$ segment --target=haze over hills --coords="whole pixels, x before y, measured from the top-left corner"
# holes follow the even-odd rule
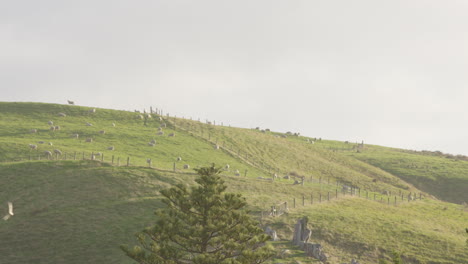
[[[463,263],[467,258],[464,229],[468,220],[467,207],[461,204],[468,201],[468,162],[464,157],[444,155],[440,153],[417,152],[351,142],[334,141],[291,133],[279,133],[266,129],[238,128],[151,113],[141,113],[104,109],[77,106],[39,103],[4,103],[0,104],[0,203],[11,201],[15,204],[16,212],[12,218],[0,224],[0,236],[10,238],[0,242],[0,255],[6,256],[6,263],[131,263],[117,247],[122,243],[136,243],[131,235],[152,223],[152,211],[160,206],[158,191],[179,182],[193,184],[194,174],[191,168],[215,163],[220,166],[230,165],[230,169],[223,172],[230,191],[244,194],[256,218],[273,205],[297,199],[297,206],[281,217],[262,219],[263,223],[273,226],[284,240],[292,238],[291,228],[298,217],[308,215],[313,226],[314,239],[323,245],[334,263],[344,263],[354,257],[364,263],[376,263],[379,258],[389,258],[392,250],[400,252],[409,263]],[[274,245],[279,249],[287,247],[296,252],[288,258],[272,260],[273,263],[307,259],[286,242],[280,241]],[[339,197],[330,201],[301,206],[303,197],[325,197],[329,192]],[[359,190],[360,197],[339,195],[344,186]],[[400,200],[410,195],[424,198],[411,202]],[[292,183],[302,177],[306,180],[303,185]],[[292,180],[282,179],[285,175],[291,176]],[[389,206],[390,200],[398,204]]]

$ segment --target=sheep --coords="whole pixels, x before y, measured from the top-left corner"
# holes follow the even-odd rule
[[[278,176],[275,172],[273,175],[274,180],[275,179],[279,178],[278,177]]]
[[[85,142],[88,142],[89,143],[93,141],[93,139],[91,138],[86,138]]]
[[[9,219],[10,217],[14,215],[13,210],[13,204],[10,202],[8,202],[8,214],[3,217],[3,221],[4,219],[5,221]]]
[[[235,176],[240,176],[240,172],[237,170],[235,174]]]
[[[74,105],[74,101],[67,100],[68,104],[73,105]]]
[[[99,131],[100,134],[104,134],[107,133],[103,130]]]
[[[34,150],[38,149],[37,148],[37,145],[33,144],[29,144],[29,147]]]
[[[90,108],[89,113],[95,113],[96,111],[96,109],[94,108],[92,109],[91,110]]]
[[[93,126],[91,123],[87,122],[86,121],[86,126]]]
[[[53,125],[53,121],[48,121],[48,125]]]
[[[181,161],[183,159],[180,157],[181,156],[177,157],[177,161]]]
[[[150,143],[155,144],[156,144],[156,140],[154,139],[150,141]]]
[[[151,118],[153,117],[149,114],[146,114],[146,118]]]
[[[160,126],[165,128],[166,127],[167,127],[166,123],[161,123],[161,125]]]
[[[136,115],[136,118],[139,119],[144,119],[142,115]]]
[[[148,157],[146,162],[149,164],[151,164],[151,159],[149,158]]]
[[[175,133],[171,133],[167,136],[171,137],[175,137]]]
[[[55,131],[55,126],[51,126],[50,129],[51,131]]]
[[[112,151],[114,150],[114,146],[110,146],[106,149]]]
[[[52,146],[54,144],[51,142],[49,142],[48,145]]]
[[[281,135],[282,138],[287,138],[287,136],[285,135]]]
[[[220,148],[220,146],[216,144],[215,146],[214,144],[214,149],[217,150],[221,149]]]
[[[148,146],[154,147],[155,145],[155,143],[150,142],[149,141]]]
[[[116,126],[115,123],[112,123],[112,126],[115,127]]]
[[[31,128],[30,133],[37,133],[37,129],[32,129]]]
[[[160,128],[159,126],[158,131],[162,131],[163,130],[161,126]]]
[[[72,134],[72,137],[75,138],[79,138],[79,134]]]
[[[56,125],[58,126],[55,126],[55,130],[60,130],[60,126]]]
[[[44,144],[46,142],[42,141],[38,141],[38,144]]]
[[[284,177],[283,175],[283,179],[285,179],[289,180],[290,178],[290,176],[289,175],[285,175]]]
[[[49,157],[52,156],[52,152],[50,151],[44,151],[44,154]]]
[[[228,164],[226,164],[225,167],[226,170],[229,170],[230,169],[230,165]]]
[[[156,134],[159,135],[164,135],[164,132],[162,131],[160,131]]]
[[[62,113],[58,113],[58,116],[62,117],[66,117],[66,114],[61,112]]]
[[[187,164],[184,164],[183,168],[185,169],[189,169],[191,167]]]
[[[161,121],[163,120],[162,117],[158,117],[158,120]]]
[[[101,154],[102,153],[98,152],[93,155],[97,156],[101,156]]]
[[[56,149],[55,148],[54,153],[55,153],[59,155],[63,154],[62,153],[60,150]]]

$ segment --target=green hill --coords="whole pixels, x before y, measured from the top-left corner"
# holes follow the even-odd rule
[[[231,168],[223,173],[230,191],[243,194],[247,199],[255,217],[275,228],[283,239],[292,239],[292,227],[297,218],[308,214],[312,224],[314,240],[324,245],[332,263],[344,263],[354,257],[364,263],[376,263],[379,258],[388,258],[393,250],[400,252],[411,263],[463,263],[467,258],[464,229],[468,220],[467,207],[429,198],[433,195],[439,199],[459,203],[466,200],[468,174],[464,174],[468,164],[463,160],[453,161],[449,159],[376,146],[360,146],[343,142],[315,139],[266,131],[210,125],[191,120],[153,115],[145,120],[139,117],[144,114],[106,109],[97,109],[93,114],[88,107],[35,103],[0,103],[0,202],[5,205],[0,213],[6,213],[6,201],[14,202],[15,215],[7,221],[0,221],[0,247],[1,263],[133,263],[117,248],[121,244],[136,244],[132,234],[151,224],[154,210],[160,206],[158,191],[177,183],[193,184],[195,175],[191,169],[184,169],[183,165],[194,167],[215,163],[222,166],[229,164]],[[278,250],[285,247],[293,251],[289,258],[272,260],[272,263],[291,263],[295,260],[315,264],[284,240],[274,243]],[[280,217],[267,217],[267,209],[287,200],[291,212]],[[360,188],[360,197],[341,194],[342,185]],[[420,194],[425,198],[413,202],[401,201],[410,192]],[[43,152],[59,149],[63,154],[49,157]],[[304,186],[291,184],[301,176],[305,178]],[[48,121],[60,126],[60,130],[51,131]],[[158,128],[165,125],[164,135],[157,135]],[[281,179],[288,173],[294,180]],[[440,171],[448,172],[441,181]],[[156,140],[155,146],[147,145],[152,139]],[[36,144],[38,149],[30,149],[29,144]],[[280,177],[271,181],[274,172]],[[91,161],[91,154],[100,154]],[[326,202],[328,194],[334,199]],[[310,195],[315,198],[311,205]],[[422,164],[431,164],[430,169]]]

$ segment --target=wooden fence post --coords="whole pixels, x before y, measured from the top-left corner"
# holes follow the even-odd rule
[[[174,161],[173,166],[173,170],[175,173],[176,169],[176,163]]]
[[[395,195],[394,197],[394,205],[396,205],[397,201],[397,197]]]
[[[293,198],[293,208],[296,208],[296,200],[297,199]]]
[[[114,164],[114,155],[112,155],[112,164]]]
[[[131,165],[130,164],[130,158],[128,156],[127,161],[127,166]]]
[[[304,207],[305,205],[305,197],[303,194],[302,199],[302,203]]]
[[[246,178],[248,170],[246,168],[245,173],[244,177],[245,176]]]
[[[311,194],[311,204],[313,204],[313,194]]]

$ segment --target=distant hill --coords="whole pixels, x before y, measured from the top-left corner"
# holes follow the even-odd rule
[[[0,213],[6,213],[6,201],[13,202],[16,214],[7,221],[0,220],[0,237],[5,238],[0,243],[1,263],[133,263],[117,248],[121,244],[136,244],[132,234],[151,224],[154,210],[161,205],[158,191],[177,183],[194,184],[193,168],[214,163],[220,166],[230,165],[223,173],[230,190],[245,195],[255,217],[276,229],[282,238],[291,239],[293,225],[297,218],[308,215],[311,220],[315,241],[323,244],[333,263],[349,262],[352,257],[364,263],[377,263],[379,258],[388,258],[392,250],[398,251],[411,263],[461,263],[468,258],[465,248],[465,226],[468,221],[467,208],[459,204],[468,200],[468,162],[397,149],[328,140],[270,131],[266,129],[236,128],[203,123],[192,120],[150,114],[104,109],[77,106],[39,103],[0,103],[0,206]],[[308,259],[296,249],[284,241],[274,242],[277,249],[288,248],[294,253],[286,259],[277,258],[271,262],[291,263],[295,260],[302,261]],[[280,217],[267,217],[269,208],[285,201],[289,202],[290,212]],[[344,186],[355,187],[361,197],[343,195]],[[410,193],[414,196],[421,194],[424,200],[401,201],[402,194],[406,199]],[[61,129],[51,131],[49,121]],[[293,184],[294,180],[301,182],[303,176],[305,185]],[[282,179],[288,174],[292,180]],[[333,200],[326,202],[329,194]],[[53,152],[60,149],[61,155]]]

